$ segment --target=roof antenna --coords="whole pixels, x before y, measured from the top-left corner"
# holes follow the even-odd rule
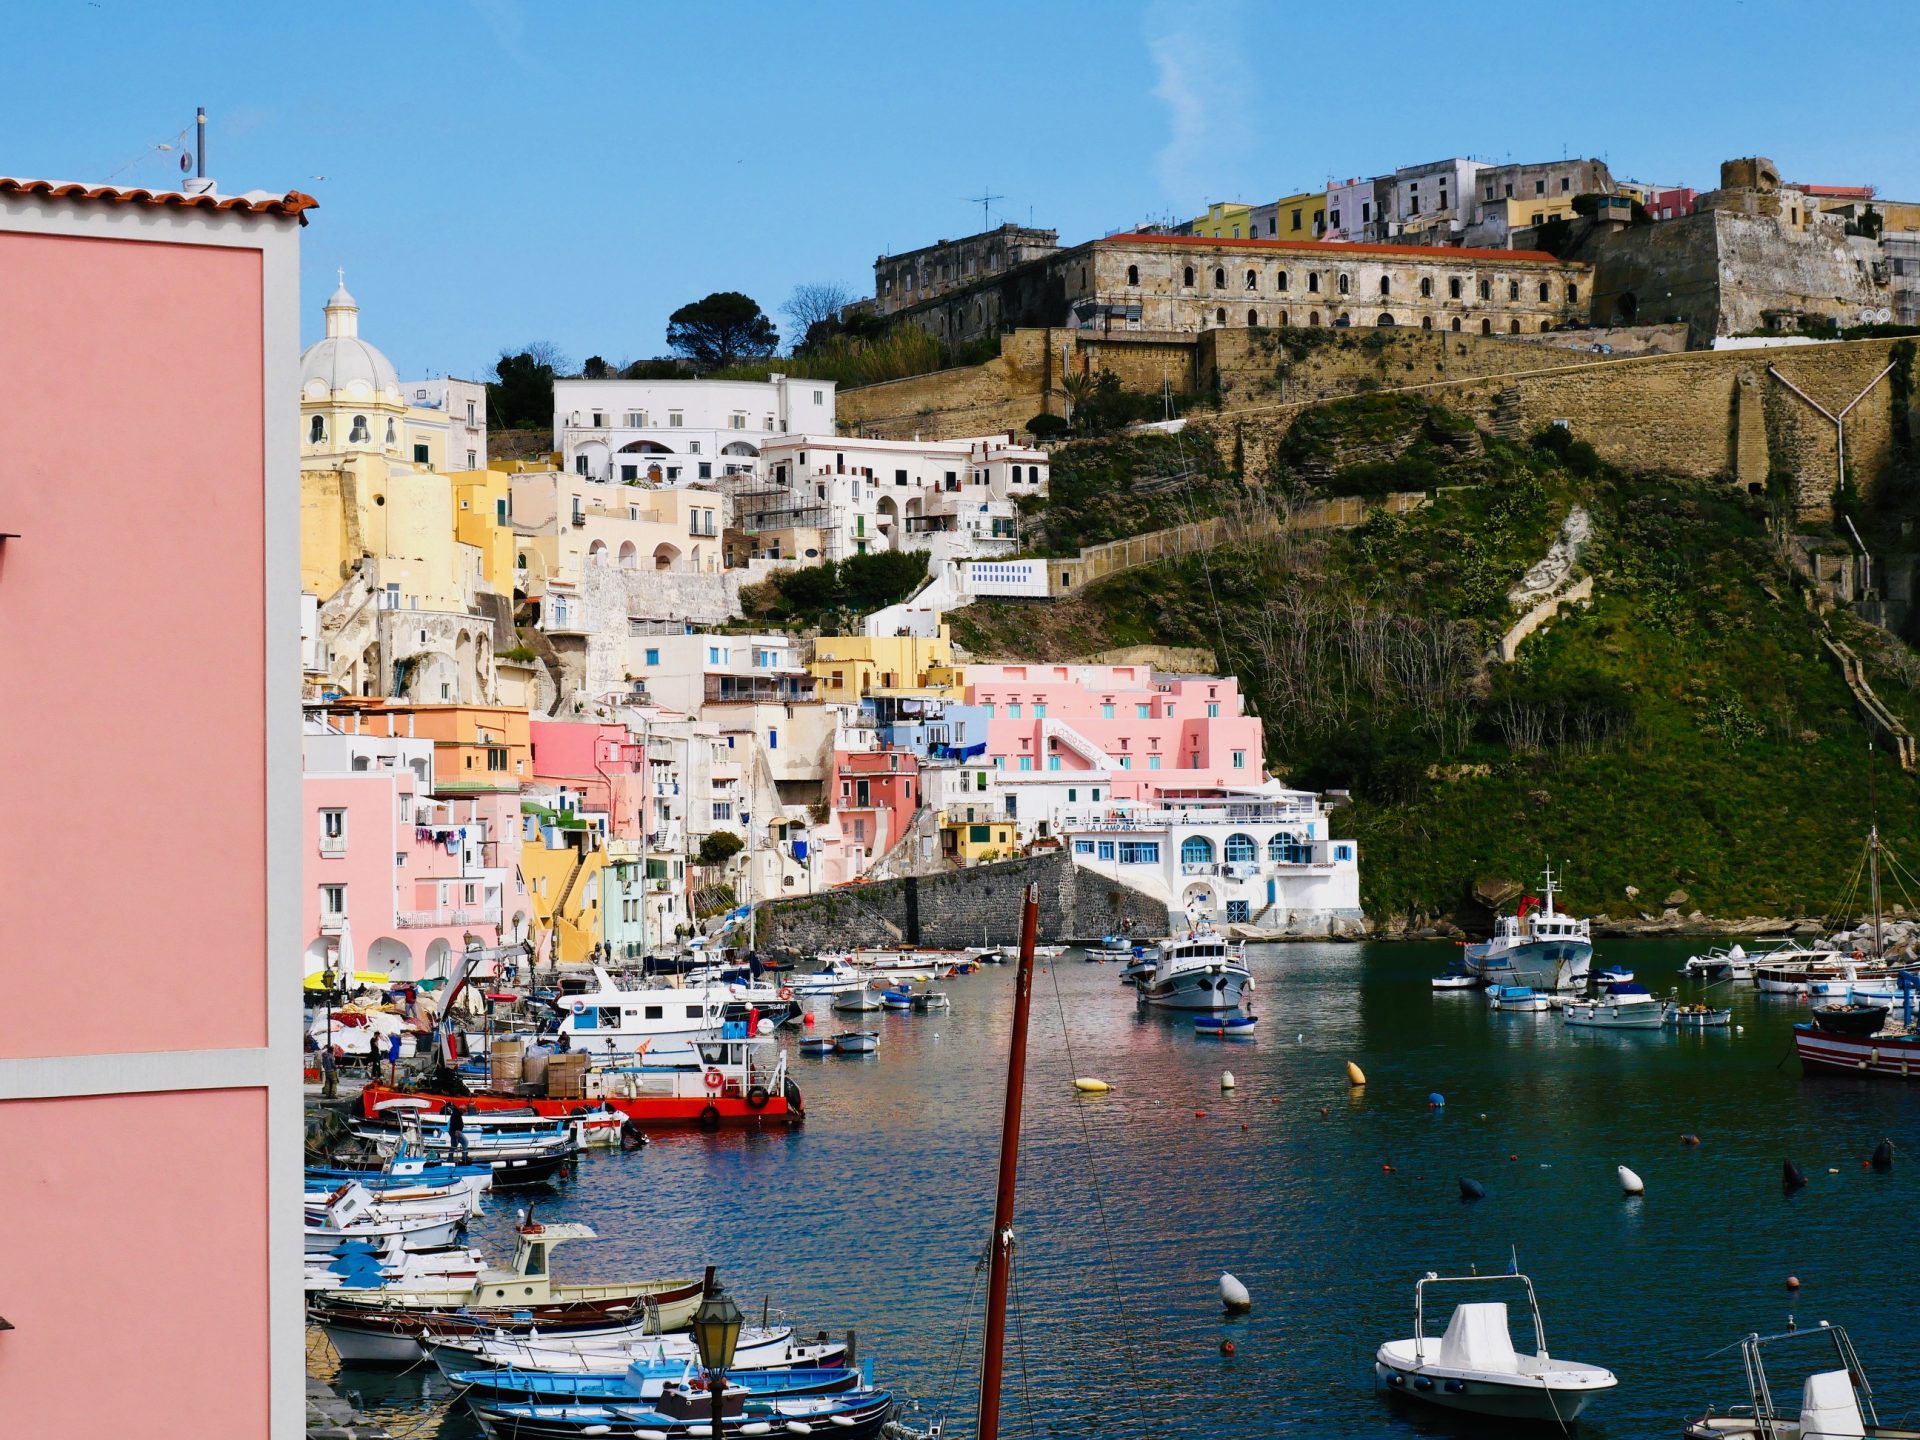
[[[990,223],[989,206],[993,202],[1007,197],[991,193],[988,186],[981,197],[966,197],[967,203],[981,203],[983,212],[983,231],[991,228]]]
[[[198,106],[196,118],[196,178],[204,180],[206,176],[206,126],[207,118],[204,106]]]

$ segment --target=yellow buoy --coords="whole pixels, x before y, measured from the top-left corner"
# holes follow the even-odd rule
[[[1083,1093],[1106,1093],[1110,1091],[1111,1087],[1107,1082],[1094,1078],[1076,1078],[1073,1083],[1076,1090]]]
[[[1356,1063],[1349,1061],[1346,1066],[1347,1077],[1350,1083],[1355,1086],[1365,1086],[1367,1082],[1364,1072]]]

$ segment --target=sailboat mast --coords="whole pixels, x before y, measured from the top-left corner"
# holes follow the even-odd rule
[[[1884,958],[1882,931],[1881,896],[1878,859],[1880,846],[1877,827],[1877,749],[1870,741],[1869,750],[1870,827],[1868,844],[1869,854],[1870,889],[1874,926],[1874,957],[1876,961]]]
[[[1030,883],[1025,896],[1016,979],[1016,991],[1004,1108],[996,1203],[992,1238],[976,1440],[998,1440],[1008,1297],[1014,1240],[1012,1229],[1025,1072],[1026,1050],[1038,920],[1038,885]]]

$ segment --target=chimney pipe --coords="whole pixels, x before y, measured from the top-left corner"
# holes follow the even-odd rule
[[[206,114],[204,106],[197,107],[195,156],[196,162],[196,178],[204,179],[207,173],[206,166],[205,140],[206,130]]]

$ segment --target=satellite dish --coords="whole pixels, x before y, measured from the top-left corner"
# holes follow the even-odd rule
[[[1876,311],[1875,317],[1876,323],[1887,323],[1891,321],[1892,317],[1892,312],[1890,308],[1882,307]]]

